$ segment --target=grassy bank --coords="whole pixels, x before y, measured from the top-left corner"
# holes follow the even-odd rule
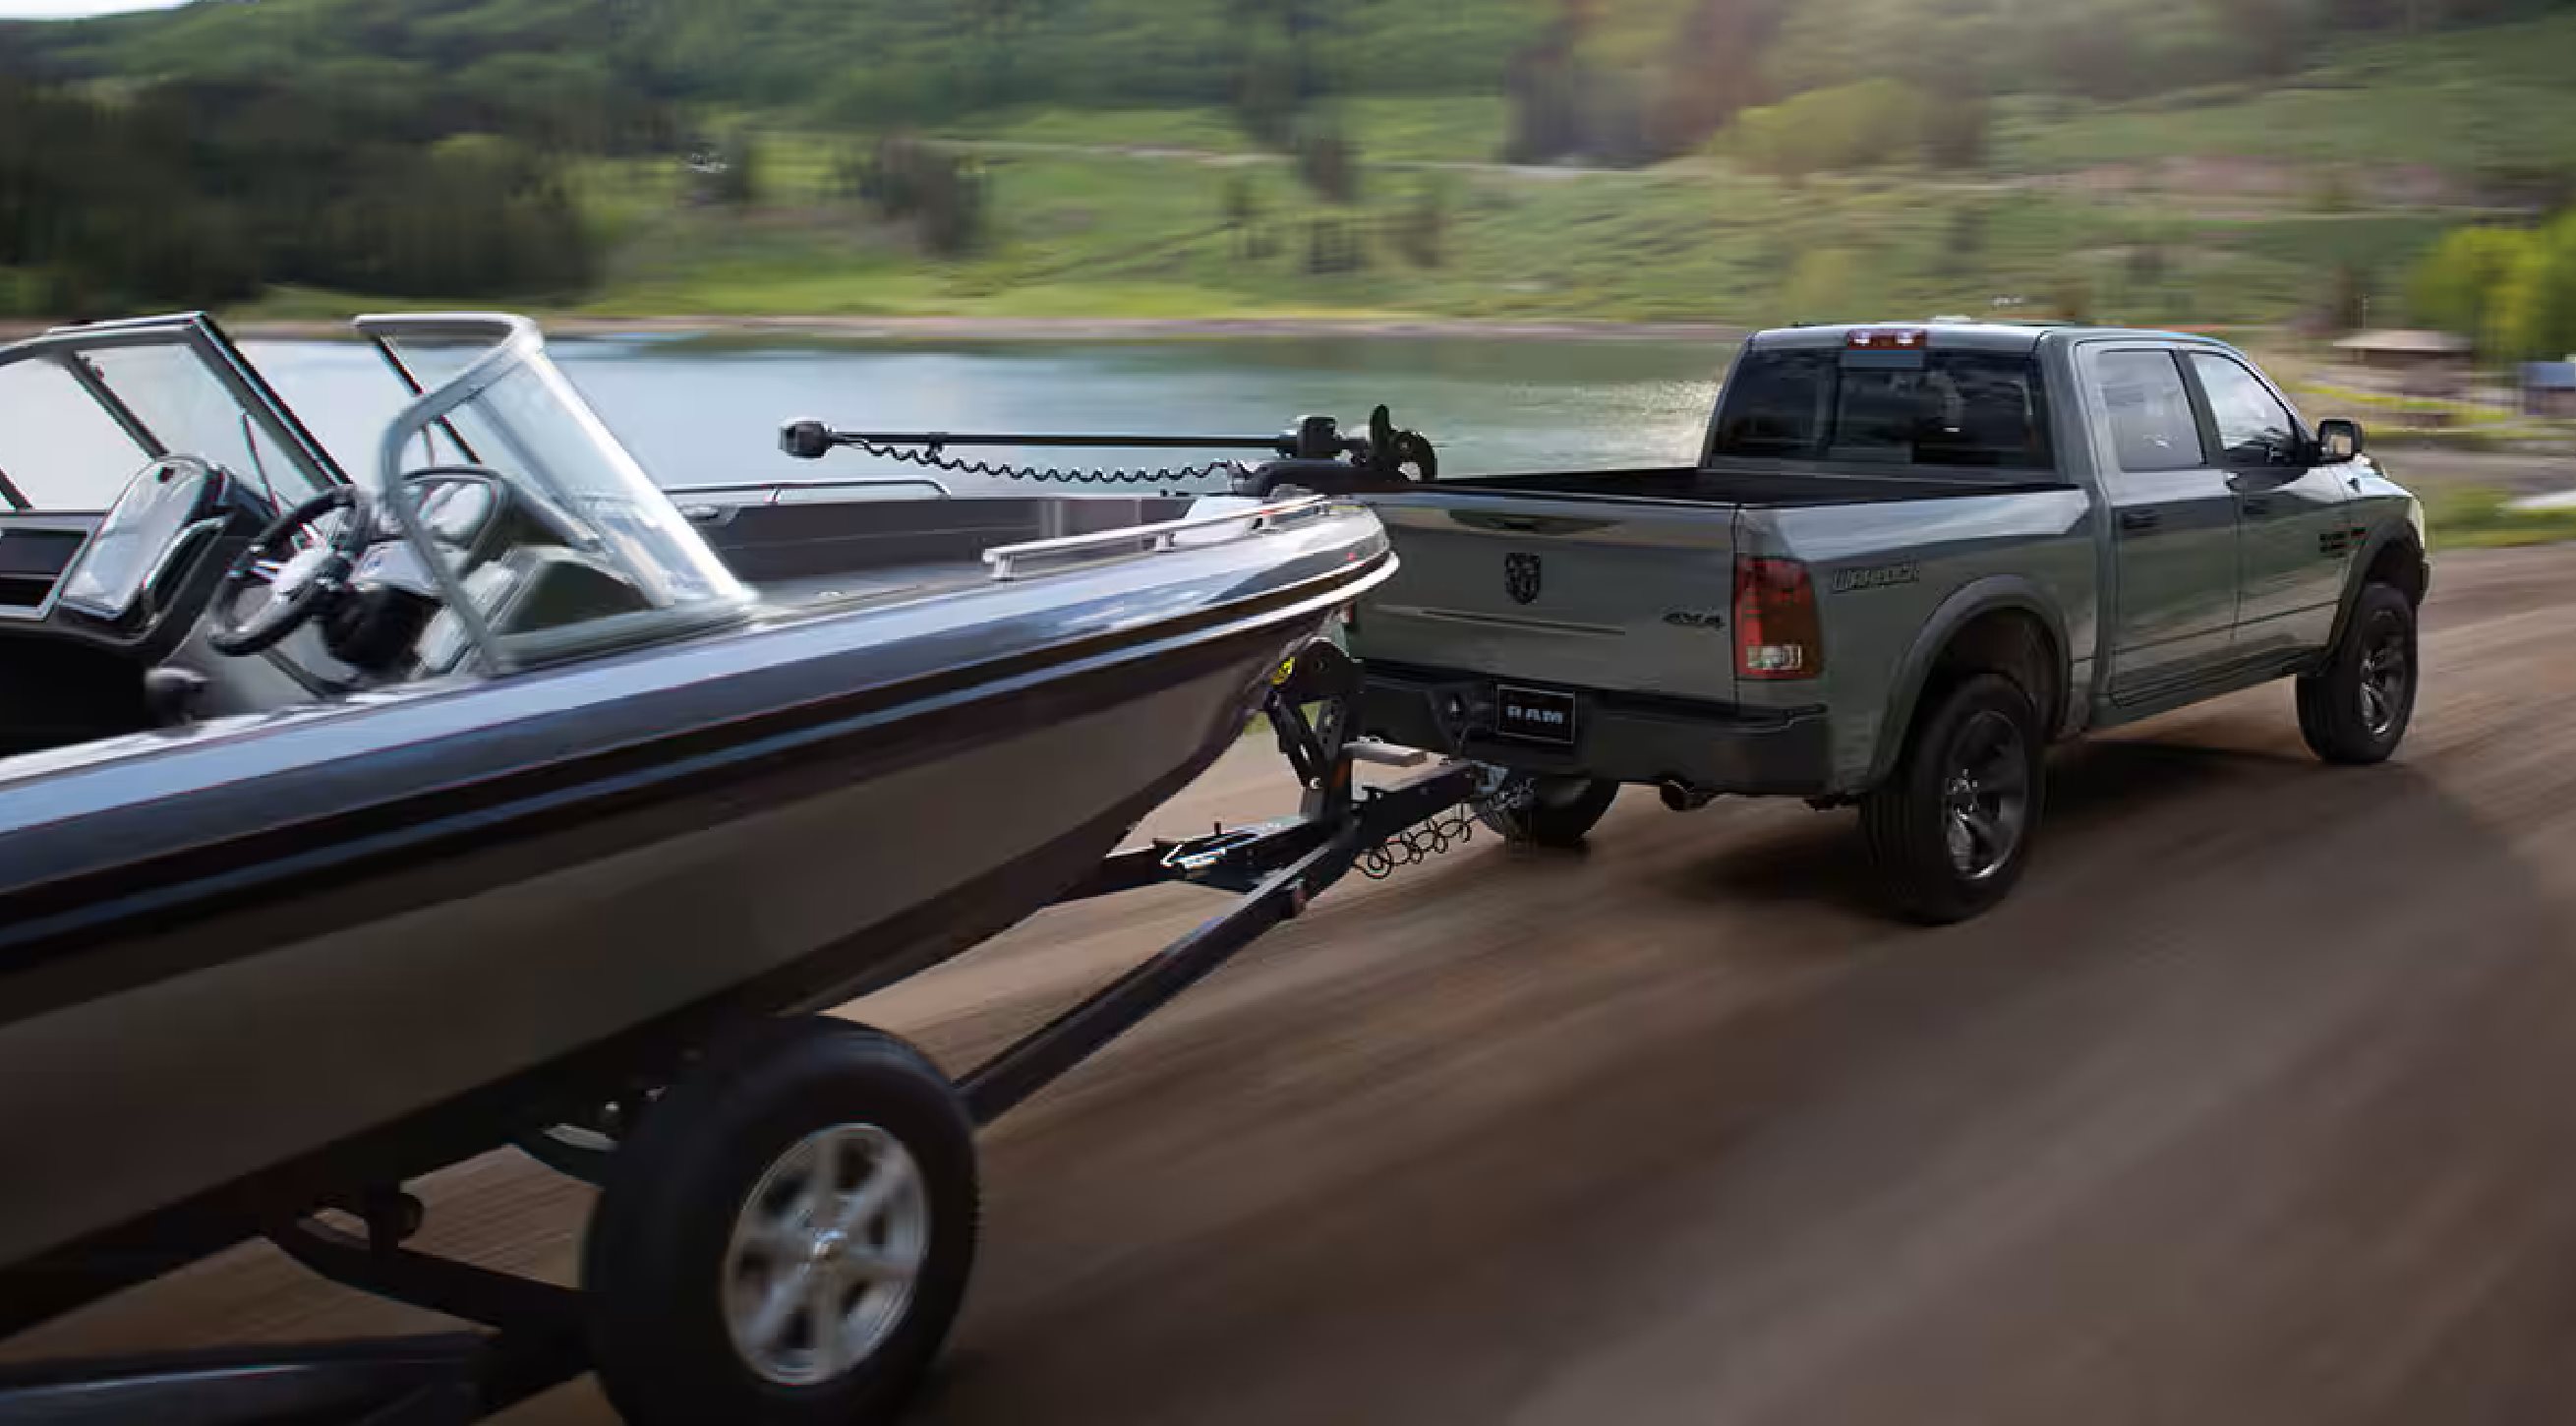
[[[1499,97],[1358,98],[1334,111],[1360,153],[1359,194],[1347,203],[1320,200],[1285,157],[1254,146],[1227,112],[1213,107],[1000,109],[934,126],[936,142],[972,157],[987,188],[987,235],[970,257],[928,257],[916,232],[843,193],[834,175],[872,141],[861,131],[761,130],[756,199],[744,208],[691,204],[686,172],[671,158],[585,160],[573,174],[581,210],[605,242],[603,279],[585,294],[513,304],[591,316],[887,317],[1666,322],[1735,325],[1957,312],[2070,313],[2104,321],[2197,326],[2283,324],[2358,292],[2374,321],[2403,320],[2405,272],[2431,243],[2551,165],[2576,173],[2563,136],[2576,128],[2576,16],[2346,48],[2288,82],[2181,93],[2120,105],[2024,95],[1999,102],[1988,165],[1975,173],[1892,167],[1789,181],[1753,173],[1712,151],[1637,171],[1497,165],[1510,115]],[[260,315],[305,316],[370,304],[290,291],[257,305]]]
[[[2425,505],[2427,530],[2435,548],[2500,548],[2546,544],[2576,540],[2576,508],[2522,511],[2510,507],[2506,492],[2479,486],[2437,485],[2418,492]]]
[[[2170,95],[2123,106],[2024,96],[1999,105],[1989,168],[1973,175],[1898,167],[1788,181],[1750,173],[1714,152],[1637,171],[1500,166],[1507,111],[1499,98],[1359,98],[1337,110],[1363,164],[1356,201],[1325,203],[1217,108],[999,110],[941,125],[939,141],[974,155],[989,183],[991,232],[975,257],[925,259],[913,234],[835,192],[832,173],[865,136],[771,131],[760,145],[760,200],[747,211],[691,207],[670,161],[594,161],[580,173],[584,208],[611,240],[606,283],[578,306],[595,313],[1180,317],[1386,316],[1746,323],[1957,311],[2072,309],[2096,319],[2166,324],[2277,323],[2326,305],[2336,283],[2359,283],[2376,313],[2400,316],[2405,270],[2442,233],[2509,193],[2516,173],[2571,161],[2562,136],[2576,126],[2576,17],[2345,50],[2291,83]],[[1398,240],[1432,211],[1436,242]]]
[[[2284,212],[2191,215],[2148,195],[2090,195],[2003,184],[1962,184],[1895,172],[1784,183],[1704,160],[1630,173],[1372,164],[1356,203],[1326,204],[1297,184],[1286,163],[1253,156],[1031,148],[1000,141],[978,150],[993,196],[991,235],[978,255],[950,262],[924,259],[910,233],[830,194],[822,140],[778,139],[764,202],[747,212],[682,205],[662,164],[596,163],[584,176],[585,203],[613,239],[605,285],[580,305],[591,312],[1053,316],[1381,315],[1710,322],[1826,321],[1904,312],[1985,311],[2001,296],[2035,311],[2072,305],[2102,319],[2165,323],[2278,322],[2318,299],[2321,275],[2347,262],[2394,274],[2447,225],[2440,217]],[[1414,251],[1391,236],[1427,206],[1439,214],[1432,250]],[[1319,248],[1340,233],[1358,255],[1347,271],[1320,271]],[[1247,192],[1259,216],[1232,227],[1227,210]]]

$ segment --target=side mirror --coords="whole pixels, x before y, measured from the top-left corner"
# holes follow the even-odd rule
[[[2343,418],[2328,418],[2319,423],[2317,431],[2320,463],[2348,463],[2361,455],[2366,447],[2365,433],[2358,422]]]

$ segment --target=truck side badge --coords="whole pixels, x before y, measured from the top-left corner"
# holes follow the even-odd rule
[[[1517,603],[1526,605],[1535,601],[1542,589],[1542,569],[1539,557],[1533,554],[1513,553],[1505,557],[1505,583],[1508,594]]]
[[[1836,594],[1879,589],[1918,582],[1919,577],[1919,562],[1906,561],[1899,563],[1869,567],[1849,567],[1833,571],[1829,580],[1829,591]]]

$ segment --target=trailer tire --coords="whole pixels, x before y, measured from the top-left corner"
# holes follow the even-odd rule
[[[1618,782],[1572,776],[1523,775],[1514,781],[1526,787],[1527,795],[1515,805],[1489,808],[1478,815],[1483,822],[1509,842],[1555,848],[1570,848],[1581,845],[1590,831],[1606,815],[1620,789]]]
[[[1898,913],[1927,924],[1943,924],[1971,918],[2001,901],[2021,875],[2040,827],[2045,788],[2040,720],[2028,696],[2013,681],[1997,673],[1977,673],[1951,684],[1926,703],[1888,780],[1861,800],[1861,827],[1882,895]]]
[[[583,1265],[594,1365],[611,1404],[634,1426],[800,1426],[889,1420],[933,1360],[962,1302],[978,1234],[978,1193],[971,1123],[954,1088],[928,1060],[898,1039],[845,1022],[820,1017],[778,1022],[713,1052],[661,1097],[618,1151],[588,1231]]]
[[[2319,673],[2296,680],[2296,705],[2300,730],[2311,751],[2327,763],[2371,765],[2389,758],[2406,735],[2416,700],[2418,663],[2415,608],[2404,592],[2387,583],[2367,583],[2357,596],[2342,638]]]

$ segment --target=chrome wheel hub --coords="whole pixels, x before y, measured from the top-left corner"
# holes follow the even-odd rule
[[[1955,872],[1972,881],[1991,877],[2011,861],[2022,838],[2028,815],[2029,779],[2027,748],[2022,731],[2005,714],[1987,709],[1971,719],[1956,738],[1942,797],[1944,843]]]
[[[2358,683],[2359,710],[2366,732],[2373,738],[2385,736],[2395,724],[2404,705],[2411,668],[2402,628],[2395,619],[2383,618],[2375,628],[2360,665]]]
[[[917,1163],[897,1139],[874,1125],[845,1123],[810,1134],[779,1157],[756,1184],[737,1217],[722,1269],[723,1310],[732,1344],[747,1366],[764,1379],[781,1385],[810,1386],[833,1380],[865,1361],[902,1322],[930,1245],[927,1191]]]

